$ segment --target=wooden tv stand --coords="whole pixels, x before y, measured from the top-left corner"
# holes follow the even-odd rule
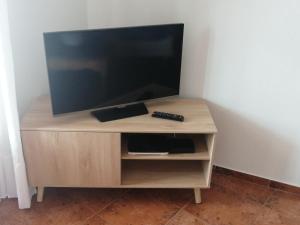
[[[153,101],[146,104],[151,114],[103,123],[99,122],[86,111],[52,117],[50,101],[48,95],[37,99],[23,118],[21,126],[22,140],[29,183],[38,189],[37,200],[42,202],[44,187],[100,187],[123,188],[194,188],[196,204],[201,202],[201,189],[210,187],[213,152],[215,140],[216,128],[207,106],[203,100],[197,99],[188,99],[176,98]],[[164,156],[135,156],[127,154],[126,137],[127,133],[163,133],[167,135],[178,135],[192,137],[196,146],[196,152],[188,154],[172,154]],[[185,115],[185,122],[178,122],[150,117],[153,111],[161,111]]]

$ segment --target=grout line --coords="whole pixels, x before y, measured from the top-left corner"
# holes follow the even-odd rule
[[[112,200],[100,209],[99,210],[94,212],[91,216],[87,217],[82,223],[83,224],[88,220],[98,215],[99,214],[111,205],[121,199],[124,195],[125,194],[129,192],[129,190],[124,191],[121,196]],[[88,206],[87,207],[93,211],[94,211],[93,209]]]
[[[90,219],[96,216],[106,209],[107,208],[112,204],[118,200],[120,199],[117,199],[119,198],[115,199],[110,202],[105,206],[98,211],[94,212],[91,216],[87,217],[83,222],[82,220],[82,224],[83,224]]]
[[[166,224],[163,225],[169,225],[170,221],[182,212],[188,205],[194,201],[194,198],[192,198],[184,205],[169,219]],[[193,214],[190,214],[195,217],[202,222],[207,225],[211,225],[212,224],[202,218]],[[205,203],[201,203],[199,204],[203,204]]]
[[[170,217],[166,223],[163,225],[168,225],[173,218],[174,218],[188,206],[193,200],[194,199],[191,199],[187,201],[188,202],[184,204],[174,215]]]
[[[114,199],[101,209],[100,210],[95,213],[98,214],[99,214],[111,205],[117,201],[123,198],[125,193],[126,195],[128,192],[128,190],[123,193],[122,194],[120,197]]]

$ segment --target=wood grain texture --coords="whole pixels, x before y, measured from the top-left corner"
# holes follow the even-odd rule
[[[121,180],[120,149],[120,134],[116,133],[112,133],[64,132],[28,131],[22,131],[22,140],[24,149],[24,153],[30,184],[33,186],[52,187],[50,186],[67,187],[99,187],[119,185]]]
[[[205,178],[200,161],[179,161],[181,162],[173,161],[135,161],[127,161],[123,162],[122,175],[122,186],[130,188],[201,188],[208,188]]]
[[[158,100],[146,103],[149,113],[150,114],[102,123],[97,121],[96,118],[92,117],[88,111],[66,114],[53,117],[51,110],[50,100],[49,96],[44,96],[37,99],[30,109],[22,119],[21,128],[22,131],[75,131],[104,132],[108,133],[112,132],[121,133],[213,133],[217,132],[215,125],[205,101],[200,99],[189,99],[177,98]],[[151,117],[152,111],[160,111],[184,115],[185,119],[184,123],[173,121],[160,119]]]

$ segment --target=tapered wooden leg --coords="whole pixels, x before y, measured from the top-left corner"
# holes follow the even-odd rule
[[[201,203],[201,192],[200,188],[194,188],[195,199],[195,203],[197,204]]]
[[[42,202],[43,200],[44,191],[44,187],[39,187],[41,186],[37,187],[37,202]]]

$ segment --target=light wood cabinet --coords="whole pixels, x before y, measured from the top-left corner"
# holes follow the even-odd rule
[[[31,185],[35,186],[68,187],[98,187],[115,186],[121,184],[121,172],[120,149],[121,138],[119,133],[114,133],[60,132],[36,131],[22,132],[22,137],[25,154],[25,159],[27,166],[28,175]]]
[[[25,115],[22,121],[21,130],[23,147],[29,182],[33,186],[38,188],[38,200],[42,202],[44,187],[102,187],[125,188],[190,188],[194,189],[196,203],[201,203],[201,188],[210,188],[210,184],[215,138],[217,130],[207,106],[203,100],[175,98],[166,100],[160,100],[146,103],[151,114],[103,123],[99,122],[86,111],[57,116],[52,116],[49,96],[39,98]],[[176,135],[192,137],[196,146],[196,152],[188,154],[177,154],[162,156],[134,156],[128,154],[126,142],[128,133],[162,133],[166,135]],[[153,111],[163,111],[171,113],[181,114],[185,116],[185,123],[159,119],[150,117]]]

